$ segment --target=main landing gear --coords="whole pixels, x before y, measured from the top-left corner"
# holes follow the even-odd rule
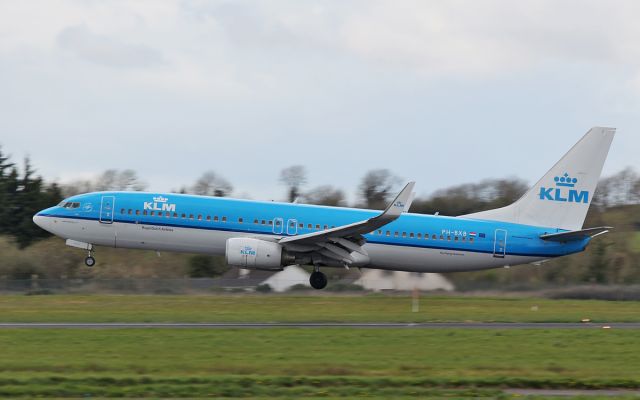
[[[92,267],[95,265],[96,261],[92,254],[93,248],[89,249],[88,255],[85,259],[85,265],[88,267]]]
[[[313,273],[311,275],[309,281],[311,286],[315,289],[322,289],[326,287],[327,283],[327,278],[325,274],[319,271],[319,267],[316,266]]]

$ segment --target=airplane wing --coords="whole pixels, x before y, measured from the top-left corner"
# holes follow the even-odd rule
[[[614,229],[611,227],[598,227],[596,228],[591,228],[573,231],[562,232],[558,233],[541,235],[540,238],[547,241],[564,242],[571,241],[582,240],[588,237],[593,237],[609,232],[609,230]]]
[[[353,252],[358,253],[367,258],[367,253],[362,247],[367,240],[362,236],[396,220],[404,211],[408,210],[413,197],[413,189],[416,182],[409,182],[381,214],[366,220],[329,229],[301,235],[284,237],[278,241],[288,250],[294,252],[302,252],[317,253],[331,260],[348,265],[356,261],[357,256]]]

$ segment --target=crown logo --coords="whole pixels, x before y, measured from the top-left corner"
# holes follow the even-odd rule
[[[168,199],[161,196],[158,196],[153,198],[153,201],[159,203],[165,203],[169,200]]]
[[[570,177],[568,173],[563,174],[565,175],[558,177],[557,175],[554,179],[555,183],[556,181],[556,186],[565,187],[574,187],[578,180],[579,179]]]

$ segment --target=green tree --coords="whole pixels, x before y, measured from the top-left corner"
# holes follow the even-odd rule
[[[193,278],[215,277],[224,274],[229,268],[222,257],[214,257],[206,255],[195,255],[189,258],[189,276]]]

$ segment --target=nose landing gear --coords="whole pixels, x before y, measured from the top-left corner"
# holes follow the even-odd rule
[[[310,282],[311,287],[312,287],[319,290],[325,288],[327,284],[327,278],[325,274],[319,271],[319,267],[317,266],[316,266],[314,271],[311,275],[309,280]]]

